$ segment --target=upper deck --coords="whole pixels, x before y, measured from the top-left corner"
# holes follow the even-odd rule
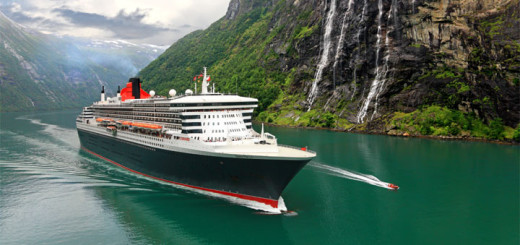
[[[77,120],[81,127],[86,126],[85,129],[93,129],[102,132],[104,128],[117,131],[131,138],[135,136],[142,144],[142,138],[155,140],[157,138],[162,142],[166,141],[177,147],[181,147],[185,149],[199,149],[209,152],[236,155],[247,155],[259,157],[272,157],[307,158],[314,157],[315,153],[300,149],[283,146],[278,146],[276,137],[265,132],[257,133],[252,127],[252,118],[254,109],[258,107],[258,99],[230,94],[208,92],[205,71],[202,93],[197,94],[188,89],[184,95],[176,95],[175,90],[170,90],[169,97],[155,96],[155,92],[147,93],[140,88],[140,80],[133,78],[122,92],[115,97],[105,99],[104,89],[102,89],[101,100],[86,108]],[[151,146],[157,146],[157,142],[152,141]],[[135,93],[138,88],[140,93]]]

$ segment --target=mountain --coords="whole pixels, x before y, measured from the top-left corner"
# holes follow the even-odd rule
[[[205,30],[194,32],[179,40],[139,73],[145,81],[144,88],[154,88],[164,95],[171,87],[181,91],[193,86],[191,78],[200,72],[202,66],[207,66],[218,92],[235,92],[260,98],[258,120],[283,125],[322,127],[399,135],[428,135],[454,137],[512,138],[520,120],[520,5],[519,0],[337,0],[232,0],[225,16]]]
[[[128,78],[128,75],[134,76],[143,68],[160,55],[167,47],[148,44],[136,44],[121,40],[114,40],[110,41],[104,40],[95,40],[67,37],[68,41],[74,43],[83,54],[86,59],[91,61],[98,65],[115,69]]]
[[[124,85],[128,78],[135,75],[142,68],[164,51],[164,48],[150,45],[137,45],[122,41],[104,41],[47,35],[24,27],[12,21],[0,12],[0,111],[33,110],[40,110],[77,107],[87,105],[98,99],[102,84],[106,87],[107,93],[115,93],[118,85]]]

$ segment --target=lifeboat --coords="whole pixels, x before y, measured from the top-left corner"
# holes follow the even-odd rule
[[[389,183],[388,186],[389,187],[394,190],[398,190],[399,188],[399,186]]]
[[[113,122],[115,120],[108,118],[96,118],[97,123],[98,122],[107,121]]]
[[[144,123],[140,123],[134,122],[133,123],[129,124],[135,127],[150,129],[154,130],[158,130],[162,129],[162,126],[160,125]]]

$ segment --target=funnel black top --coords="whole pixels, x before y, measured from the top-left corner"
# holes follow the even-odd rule
[[[141,82],[139,78],[130,78],[129,81],[130,82],[132,83],[132,96],[136,99],[140,99],[140,91],[141,89],[140,84]]]

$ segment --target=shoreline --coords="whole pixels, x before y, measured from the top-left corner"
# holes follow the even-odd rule
[[[520,142],[509,141],[501,140],[494,140],[481,138],[477,138],[469,136],[444,136],[422,135],[418,135],[412,134],[404,135],[407,133],[395,134],[389,134],[385,132],[377,131],[357,130],[353,127],[349,129],[328,128],[322,127],[310,127],[287,125],[281,125],[253,120],[253,122],[259,124],[263,123],[268,126],[278,127],[285,128],[297,128],[306,129],[323,130],[327,130],[335,132],[350,133],[364,134],[375,135],[381,135],[397,137],[404,138],[417,138],[438,140],[451,141],[456,141],[479,142],[496,144],[505,145],[520,145]],[[82,108],[70,107],[72,108],[52,109],[40,110],[18,111],[2,111],[2,113],[46,113],[54,111],[63,111],[80,109]]]
[[[423,135],[419,135],[407,134],[409,135],[401,134],[390,134],[383,132],[370,131],[356,130],[352,128],[348,129],[327,128],[321,127],[310,127],[287,125],[281,125],[253,120],[253,122],[259,124],[263,123],[268,126],[286,128],[299,128],[304,129],[325,130],[334,131],[332,132],[351,133],[363,134],[374,135],[382,135],[403,138],[417,138],[438,140],[445,141],[456,141],[479,142],[496,144],[505,145],[520,145],[520,142],[507,141],[501,140],[493,140],[481,138],[477,138],[469,136],[441,136]]]

